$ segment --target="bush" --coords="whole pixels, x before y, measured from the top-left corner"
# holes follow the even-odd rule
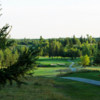
[[[84,55],[86,56],[82,56],[81,59],[81,64],[84,66],[86,66],[90,64],[90,57],[89,59],[88,55]]]

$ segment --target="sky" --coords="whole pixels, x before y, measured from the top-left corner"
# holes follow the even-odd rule
[[[0,0],[0,1],[2,5],[2,14],[3,14],[0,19],[0,27],[4,26],[6,24],[12,25],[12,31],[10,32],[11,38],[17,38],[15,39],[26,38],[40,38],[40,36],[43,36],[43,38],[51,38],[68,37],[72,37],[73,35],[77,36],[75,37],[86,36],[86,34],[92,35],[94,37],[100,37],[100,0]]]

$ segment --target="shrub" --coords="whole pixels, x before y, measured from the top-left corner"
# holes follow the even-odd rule
[[[81,59],[81,64],[84,66],[86,66],[90,64],[90,57],[89,59],[88,55],[84,55],[86,56],[82,56]]]

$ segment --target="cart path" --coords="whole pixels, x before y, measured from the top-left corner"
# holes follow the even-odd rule
[[[100,81],[98,81],[90,79],[83,78],[75,77],[62,77],[60,78],[67,79],[68,79],[81,82],[87,83],[95,85],[100,86]]]
[[[76,68],[72,68],[72,66],[76,63],[72,62],[72,64],[70,64],[69,68],[70,68],[72,72],[76,72],[77,69]],[[70,60],[70,62],[71,62],[71,61]]]

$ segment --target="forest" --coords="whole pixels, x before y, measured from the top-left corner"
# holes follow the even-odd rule
[[[12,45],[10,48],[5,48],[7,49],[0,50],[0,65],[2,66],[6,66],[6,67],[11,65],[15,63],[17,60],[21,52],[23,52],[27,47],[28,49],[31,45],[31,47],[36,48],[40,51],[38,55],[39,56],[50,57],[54,58],[52,57],[71,57],[71,59],[76,59],[78,57],[84,56],[86,55],[91,58],[92,58],[90,63],[92,64],[94,63],[98,64],[100,63],[99,59],[100,61],[100,50],[99,52],[100,48],[100,41],[98,37],[98,39],[92,38],[92,36],[87,35],[86,39],[81,36],[80,38],[76,38],[74,34],[73,38],[66,38],[50,39],[43,39],[41,35],[40,38],[41,39],[18,39],[20,40],[14,39],[8,39],[8,42],[13,44]],[[5,62],[4,60],[6,60],[6,64]]]
[[[75,34],[72,38],[68,37],[66,38],[50,39],[45,39],[41,36],[40,35],[40,39],[11,39],[8,41],[12,41],[14,42],[14,46],[15,46],[10,52],[10,49],[7,51],[11,53],[12,50],[12,54],[17,55],[13,57],[17,57],[15,59],[18,57],[18,53],[19,53],[25,49],[25,48],[29,48],[31,46],[38,49],[40,52],[39,51],[39,56],[50,57],[71,57],[71,59],[76,59],[78,57],[84,56],[86,55],[91,58],[93,58],[89,60],[91,60],[91,64],[93,64],[93,62],[98,63],[100,62],[98,58],[100,54],[99,55],[100,45],[100,38],[93,38],[92,36],[86,35],[88,36],[83,38],[82,36],[79,38],[75,37]],[[2,51],[1,49],[0,55],[2,56]],[[3,57],[1,57],[1,61],[3,61]],[[5,53],[6,55],[6,50],[4,51]],[[10,60],[9,57],[8,59]]]

